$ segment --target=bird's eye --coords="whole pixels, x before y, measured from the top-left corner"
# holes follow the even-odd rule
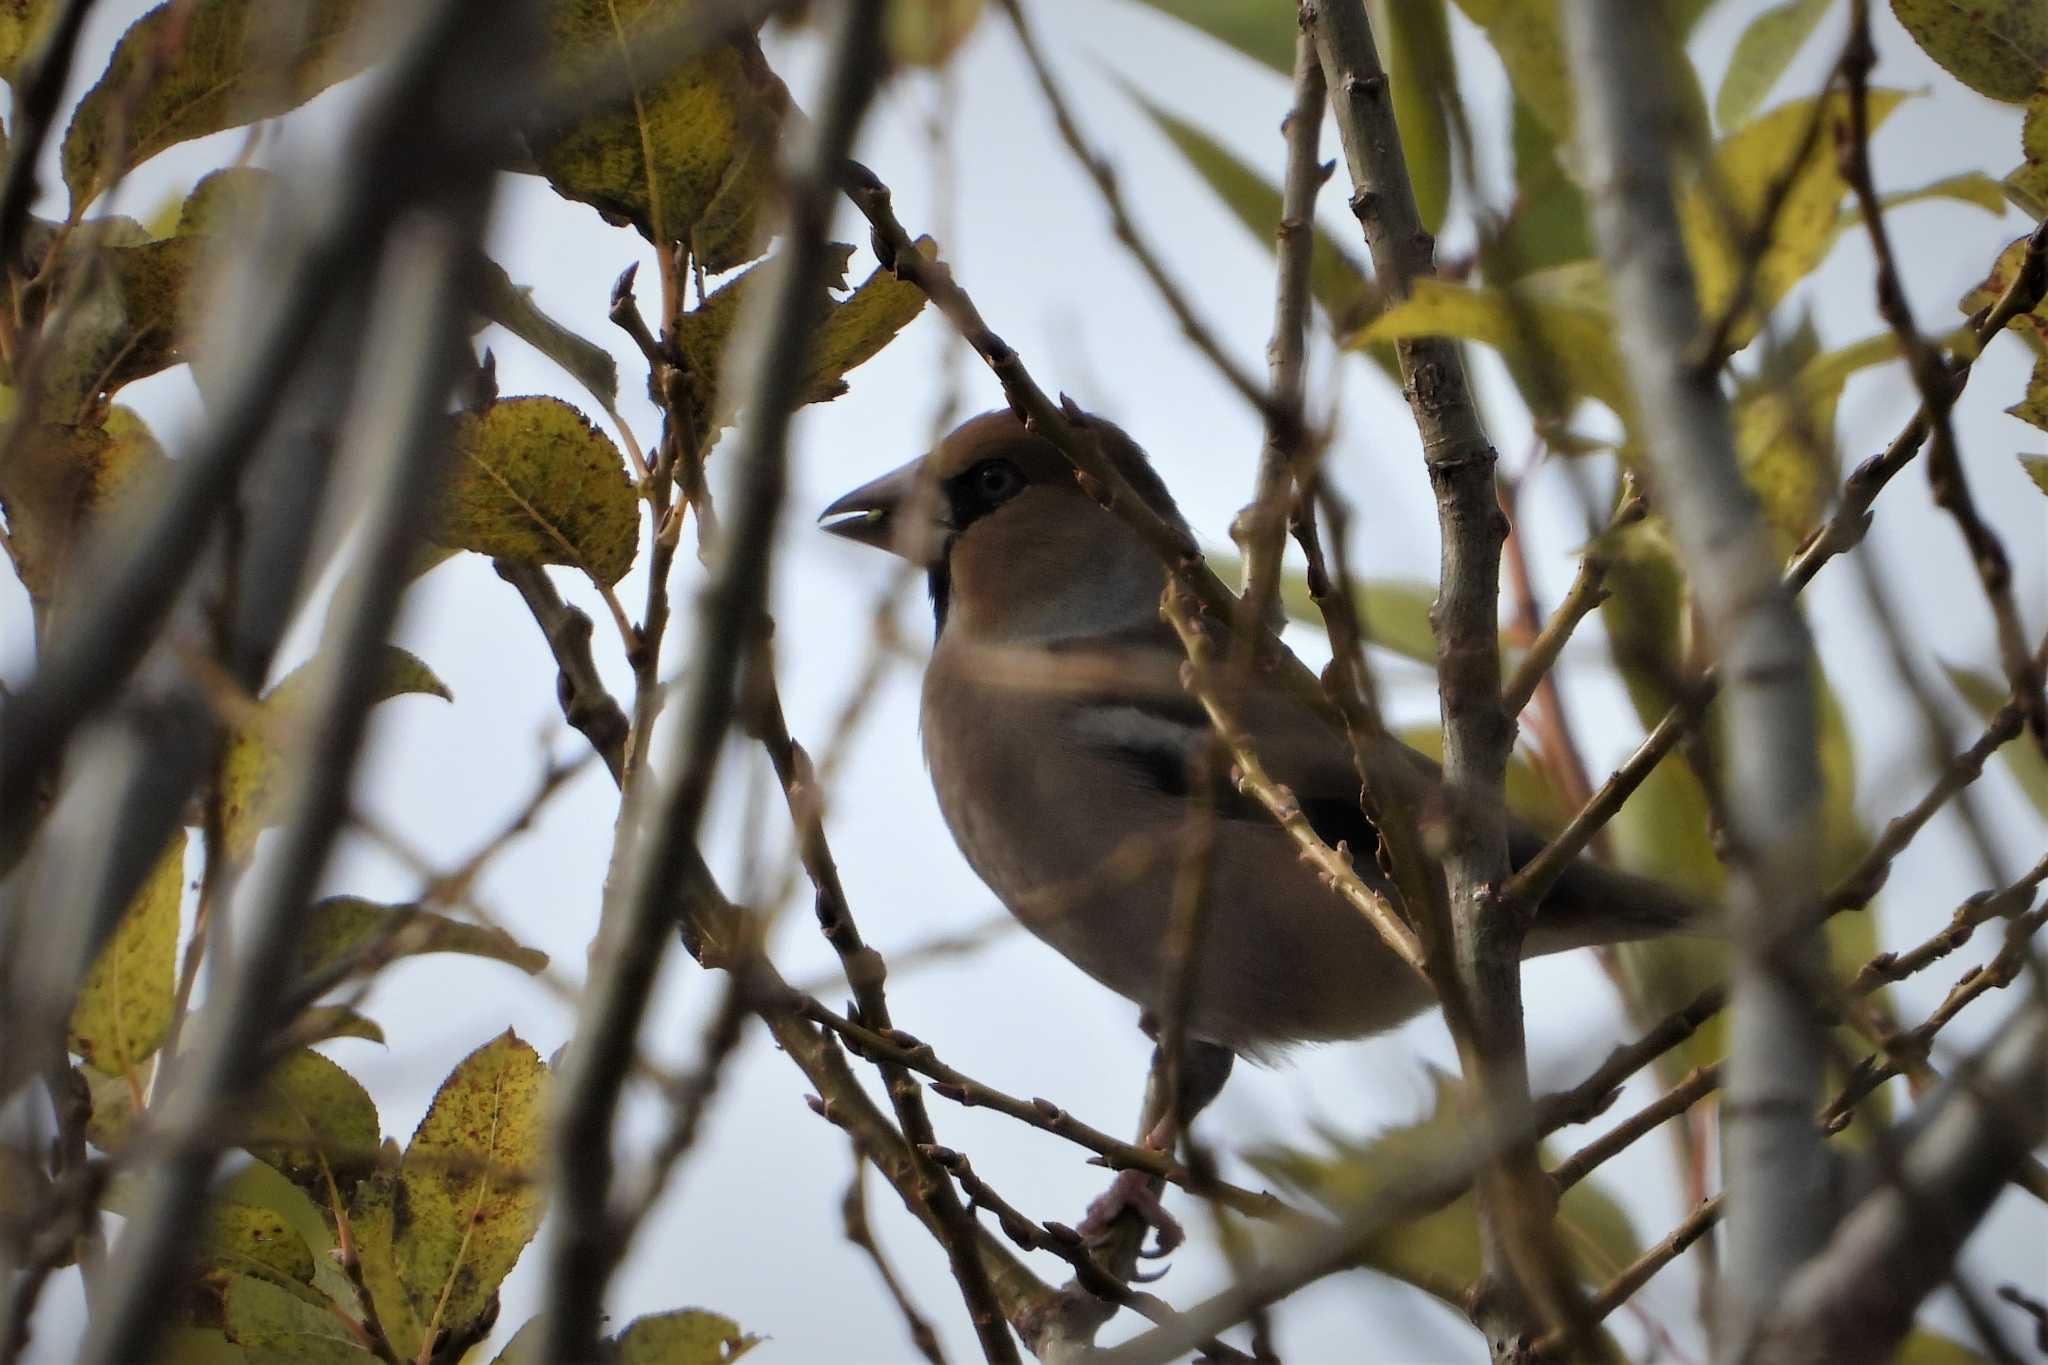
[[[973,485],[978,496],[987,505],[992,506],[1008,500],[1022,491],[1025,481],[1021,471],[1008,460],[992,459],[978,464],[972,472]]]

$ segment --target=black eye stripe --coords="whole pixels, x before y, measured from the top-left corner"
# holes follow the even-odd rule
[[[997,457],[982,461],[945,481],[943,489],[948,502],[953,530],[956,535],[973,523],[1023,491],[1029,482],[1015,464],[1006,459]]]

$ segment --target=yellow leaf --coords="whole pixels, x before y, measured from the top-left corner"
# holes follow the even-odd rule
[[[1847,187],[1839,169],[1836,139],[1848,116],[1847,96],[1831,93],[1819,111],[1822,127],[1802,159],[1798,154],[1817,107],[1812,99],[1784,104],[1721,141],[1714,150],[1711,169],[1683,194],[1680,204],[1681,225],[1692,260],[1702,313],[1709,321],[1722,315],[1731,305],[1751,253],[1743,239],[1757,221],[1774,185],[1789,179],[1768,247],[1757,267],[1749,306],[1729,336],[1734,347],[1746,344],[1761,326],[1762,316],[1822,260],[1835,239],[1838,210]],[[1869,91],[1869,122],[1873,133],[1905,96],[1896,90]]]
[[[69,1049],[105,1075],[121,1075],[139,1067],[163,1042],[172,1014],[183,882],[184,832],[176,832],[87,974],[73,1007],[67,1035]]]
[[[1891,0],[1895,15],[1928,55],[1972,89],[1993,99],[2016,103],[2027,100],[2048,74],[2048,9],[2034,0]]]
[[[451,449],[449,481],[432,538],[442,545],[532,563],[570,565],[606,585],[616,583],[630,568],[638,548],[638,500],[616,445],[572,406],[549,396],[506,398],[453,420],[448,438]]]

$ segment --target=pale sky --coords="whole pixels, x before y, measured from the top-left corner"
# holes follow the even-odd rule
[[[1249,488],[1259,426],[1185,341],[1107,228],[1104,210],[1056,137],[1006,26],[991,16],[954,64],[954,200],[935,203],[926,120],[935,83],[913,75],[887,89],[859,143],[913,233],[955,223],[942,244],[962,283],[1043,386],[1115,418],[1147,446],[1197,529],[1217,545]],[[693,1154],[612,1285],[613,1322],[684,1304],[714,1308],[767,1338],[761,1362],[896,1361],[914,1354],[866,1259],[840,1237],[838,1203],[851,1167],[844,1135],[808,1112],[802,1075],[751,1027]],[[1260,367],[1272,310],[1270,257],[1208,193],[1111,78],[1124,78],[1278,176],[1286,81],[1128,0],[1038,0],[1031,7],[1092,137],[1114,161],[1143,227],[1241,359]],[[381,708],[361,799],[445,866],[494,832],[533,786],[539,735],[567,755],[582,741],[559,725],[552,660],[518,599],[477,556],[439,567],[413,592],[400,638],[447,681],[455,703],[408,697]],[[800,414],[775,592],[783,696],[794,734],[819,752],[866,652],[866,624],[891,564],[811,529],[825,502],[925,447],[950,337],[929,312],[832,402]],[[1004,931],[978,954],[892,975],[895,1020],[961,1069],[1015,1094],[1045,1095],[1100,1128],[1129,1130],[1148,1056],[1134,1010],[1025,935]],[[897,665],[877,689],[830,803],[828,830],[859,925],[885,956],[1000,913],[947,836],[918,756],[915,668]],[[440,955],[388,969],[365,1008],[396,1042],[327,1045],[376,1097],[387,1133],[406,1138],[449,1067],[508,1023],[547,1056],[569,1038],[570,1014],[544,987],[499,964]],[[1430,1095],[1425,1067],[1455,1067],[1443,1025],[1429,1016],[1382,1038],[1300,1052],[1279,1068],[1242,1067],[1200,1126],[1237,1177],[1260,1184],[1234,1154],[1262,1143],[1314,1143],[1318,1126],[1358,1134],[1414,1117]],[[1322,348],[1311,371],[1314,401],[1341,409],[1333,473],[1357,505],[1352,563],[1365,577],[1435,578],[1436,520],[1407,408],[1375,369]],[[603,319],[610,282],[644,245],[534,180],[509,177],[500,200],[492,252],[549,312],[618,355],[624,413],[648,447],[659,429],[632,345]],[[616,794],[594,766],[483,877],[478,898],[575,982],[595,925]],[[1850,570],[1837,563],[1806,594],[1807,610],[1858,740],[1860,813],[1874,829],[1924,791],[1918,733],[1874,644]],[[1917,91],[1875,139],[1880,187],[1905,188],[1972,167],[2000,176],[2017,161],[2019,111],[1974,97],[1922,56],[1879,5],[1880,83]],[[1458,1317],[1406,1287],[1362,1273],[1328,1279],[1278,1310],[1277,1345],[1292,1362],[1483,1360],[1481,1341]],[[1928,653],[1990,667],[1990,624],[1952,524],[1932,508],[1917,465],[1881,497],[1870,545]],[[2048,610],[2048,507],[2011,458],[2045,439],[1999,410],[2018,396],[2029,358],[2007,339],[1980,362],[1957,428],[1980,503],[2006,539],[2023,616],[2037,633]],[[939,1137],[1030,1216],[1074,1221],[1107,1177],[1079,1149],[1003,1118],[931,1100]],[[1628,1029],[1607,981],[1583,954],[1532,964],[1526,975],[1531,1064],[1540,1087],[1571,1084]],[[1947,203],[1904,209],[1891,220],[1917,318],[1928,332],[1959,322],[1954,302],[2026,220]],[[1880,904],[1887,944],[1918,941],[1983,883],[1946,816],[1901,858]],[[978,1357],[941,1253],[876,1177],[869,1185],[875,1229],[955,1361]],[[1597,782],[1641,735],[1591,628],[1564,658],[1574,722]],[[1980,1283],[2048,1281],[2048,1215],[2011,1192],[1968,1252]],[[1668,1141],[1641,1141],[1600,1172],[1651,1244],[1683,1215]],[[1853,234],[1808,287],[1825,341],[1839,345],[1882,330],[1870,303],[1868,253]],[[654,1055],[687,1067],[718,984],[673,949],[645,1040]],[[1837,422],[1845,466],[1887,443],[1912,412],[1912,388],[1896,366],[1853,381]],[[1540,598],[1556,602],[1583,528],[1557,470],[1538,473],[1530,544]],[[746,805],[773,796],[758,749],[734,747],[721,777],[708,852],[733,892]],[[1498,64],[1452,11],[1484,173],[1498,186],[1506,163]],[[143,214],[234,153],[240,133],[176,148],[133,175],[118,209]],[[2011,875],[2039,854],[2045,830],[1996,763],[1981,787]],[[355,94],[344,86],[296,115],[262,159],[283,168],[322,156]],[[1184,1306],[1224,1283],[1207,1218],[1174,1193],[1193,1235],[1158,1292]],[[837,962],[814,928],[801,889],[772,944],[777,965],[796,982],[830,976]],[[125,391],[174,452],[200,411],[181,370]],[[331,890],[402,901],[419,887],[389,859],[354,842],[330,872]],[[1685,1257],[1637,1297],[1697,1359],[1694,1260]],[[489,331],[503,392],[579,396],[571,381],[514,337]],[[1504,465],[1519,468],[1528,447],[1526,420],[1497,364],[1483,352],[1478,371]],[[1952,961],[1896,989],[1901,1016],[1916,1021],[1997,938],[1988,932]],[[81,1300],[68,1276],[48,1296],[34,1359],[63,1361]],[[1721,0],[1693,48],[1712,73],[1762,0]],[[0,677],[28,671],[26,603],[12,583],[0,590]],[[1835,52],[1839,14],[1818,33],[1769,103],[1811,92]],[[542,1256],[531,1249],[505,1285],[499,1342],[533,1311]],[[770,59],[804,103],[817,53],[804,37],[769,41]],[[598,620],[597,659],[622,695],[630,678],[594,598],[562,572],[556,580]],[[1384,664],[1401,719],[1433,719],[1434,699],[1417,670]],[[84,50],[102,54],[143,5],[130,0],[97,7]],[[1987,1034],[2010,1001],[1979,1004],[1941,1036],[1948,1055]],[[968,412],[1000,404],[996,384],[970,356],[962,370]],[[684,564],[668,667],[685,667],[692,567]],[[930,630],[920,583],[899,604],[906,637],[921,651]],[[639,1094],[625,1129],[629,1146],[660,1130],[661,1107]],[[1322,199],[1327,224],[1355,234],[1336,183]],[[1632,1352],[1644,1345],[1642,1323],[1624,1310],[1611,1323]],[[778,798],[768,805],[774,860],[787,853]],[[1614,1112],[1628,1112],[1655,1092],[1638,1078]],[[644,593],[637,572],[619,587],[629,609]],[[848,209],[841,235],[867,240]],[[1313,663],[1320,641],[1294,632]]]

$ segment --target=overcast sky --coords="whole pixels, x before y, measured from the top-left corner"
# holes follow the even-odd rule
[[[949,204],[935,200],[928,122],[936,83],[913,75],[887,89],[860,142],[913,233],[952,220],[943,247],[983,312],[1044,384],[1118,420],[1148,447],[1196,527],[1217,545],[1248,489],[1259,426],[1195,355],[1107,229],[1102,205],[1061,146],[1006,28],[992,18],[955,61],[950,139],[957,183]],[[701,1304],[769,1337],[761,1361],[898,1360],[912,1353],[868,1263],[839,1236],[839,1198],[851,1168],[844,1136],[808,1112],[803,1078],[755,1027],[735,1059],[695,1154],[642,1231],[610,1297],[616,1324],[643,1312]],[[1112,157],[1142,225],[1241,359],[1260,366],[1272,309],[1270,257],[1205,190],[1115,84],[1125,78],[1278,176],[1283,79],[1126,0],[1039,0],[1032,7],[1094,140]],[[400,638],[448,682],[455,702],[409,697],[381,707],[361,800],[445,866],[494,833],[536,781],[539,736],[567,755],[582,741],[559,727],[551,659],[517,597],[474,555],[439,567],[413,592]],[[866,652],[866,624],[892,569],[882,556],[815,533],[810,522],[826,501],[924,448],[952,344],[939,318],[925,315],[834,402],[800,414],[775,592],[783,696],[795,735],[821,750]],[[1047,1096],[1101,1128],[1129,1129],[1147,1057],[1133,1009],[1024,934],[1003,931],[976,955],[891,975],[895,1019],[961,1069],[1013,1093]],[[860,927],[886,956],[1000,913],[956,851],[936,810],[916,744],[916,667],[885,674],[833,791],[827,826]],[[435,956],[386,970],[366,1008],[396,1043],[337,1042],[326,1049],[368,1085],[390,1134],[408,1136],[443,1074],[470,1049],[510,1024],[546,1055],[568,1040],[571,1015],[548,989],[498,964]],[[1359,1133],[1414,1117],[1430,1094],[1425,1068],[1455,1066],[1444,1028],[1433,1016],[1374,1040],[1303,1052],[1276,1069],[1243,1067],[1201,1126],[1226,1157],[1262,1143],[1311,1142],[1318,1125]],[[1312,392],[1340,412],[1333,473],[1358,505],[1352,561],[1364,576],[1434,579],[1437,526],[1413,428],[1396,392],[1364,362],[1317,352]],[[643,245],[535,180],[506,179],[492,251],[545,308],[619,356],[625,414],[650,448],[658,428],[631,345],[603,320],[609,284]],[[478,897],[574,984],[596,920],[616,794],[594,766],[483,877]],[[1880,186],[1902,188],[1970,167],[2001,176],[2018,158],[2018,111],[1974,97],[1925,59],[1879,6],[1880,82],[1916,91],[1875,140]],[[1861,812],[1874,828],[1923,791],[1918,734],[1867,631],[1853,575],[1835,565],[1805,599],[1858,743]],[[1987,617],[1956,535],[1913,468],[1882,497],[1869,546],[1929,652],[1982,667],[1995,661]],[[1290,1361],[1483,1359],[1470,1327],[1415,1291],[1358,1273],[1300,1293],[1277,1314],[1278,1345]],[[1958,427],[1980,502],[2006,538],[2023,616],[2038,633],[2048,604],[2048,508],[2011,458],[2043,437],[2001,413],[2027,373],[2023,347],[2002,341],[1979,364]],[[1021,1125],[933,1100],[939,1136],[1031,1216],[1074,1220],[1106,1178],[1079,1150]],[[1911,300],[1924,329],[1943,330],[2000,245],[2030,226],[2021,216],[1937,203],[1893,218]],[[1610,987],[1584,954],[1532,964],[1526,976],[1531,1062],[1539,1087],[1572,1083],[1628,1029]],[[1924,938],[1980,880],[1946,816],[1901,859],[1880,904],[1887,943]],[[878,1179],[870,1187],[877,1231],[956,1361],[977,1355],[940,1252]],[[1573,718],[1597,779],[1641,736],[1594,630],[1565,655]],[[2048,1223],[2040,1206],[2010,1193],[1969,1252],[1980,1274],[2040,1286],[2048,1276]],[[1667,1141],[1641,1141],[1600,1173],[1650,1243],[1684,1214]],[[1882,330],[1869,301],[1869,256],[1853,233],[1808,288],[1825,341],[1838,345]],[[687,1066],[718,984],[673,952],[646,1036],[651,1053]],[[1555,469],[1536,474],[1530,546],[1540,597],[1553,603],[1569,580],[1582,524]],[[1838,424],[1846,463],[1882,447],[1911,414],[1912,391],[1897,367],[1852,382]],[[748,805],[773,796],[759,751],[735,747],[721,775],[709,852],[742,895],[736,850]],[[1498,64],[1452,11],[1485,176],[1498,186],[1506,163]],[[157,157],[124,188],[119,211],[143,214],[233,154],[241,135],[228,133]],[[345,87],[314,101],[264,151],[269,165],[318,164],[355,95]],[[2045,831],[1996,764],[1981,786],[2011,874],[2039,853]],[[389,858],[352,843],[330,874],[331,890],[402,901],[420,888]],[[836,965],[798,894],[772,945],[779,967],[796,982],[828,976]],[[125,391],[173,449],[200,411],[181,370]],[[516,339],[490,330],[503,392],[578,395],[569,381]],[[1663,1272],[1637,1299],[1696,1353],[1692,1259]],[[1199,1217],[1160,1292],[1185,1305],[1223,1282],[1207,1224]],[[1489,355],[1479,371],[1503,462],[1518,468],[1528,447],[1526,418]],[[17,683],[29,668],[26,602],[11,582],[0,589],[0,674]],[[1714,74],[1759,0],[1721,0],[1693,45]],[[1989,935],[1896,991],[1902,1015],[1921,1018]],[[63,1361],[79,1288],[70,1278],[52,1288],[35,1359]],[[1824,25],[1773,99],[1810,92],[1832,58],[1840,17]],[[531,1250],[505,1285],[500,1340],[532,1312],[541,1256]],[[770,58],[804,103],[817,53],[804,37],[770,40]],[[1433,719],[1434,699],[1417,671],[1386,664],[1401,719]],[[126,0],[96,8],[84,50],[103,54],[143,5]],[[623,694],[631,680],[594,598],[557,575],[599,622],[598,661]],[[1985,1036],[2008,1002],[1980,1004],[1941,1036],[1945,1051]],[[960,369],[970,412],[999,404],[997,386],[972,359]],[[922,652],[930,621],[917,584],[897,606],[907,638]],[[638,1096],[627,1134],[643,1145],[663,1113]],[[687,628],[671,632],[671,669],[686,665]],[[1353,232],[1333,185],[1325,221]],[[1632,1349],[1644,1335],[1627,1312],[1614,1325]],[[1654,1093],[1636,1080],[1618,1113]],[[849,211],[841,236],[865,242]],[[637,572],[619,596],[642,599]]]

